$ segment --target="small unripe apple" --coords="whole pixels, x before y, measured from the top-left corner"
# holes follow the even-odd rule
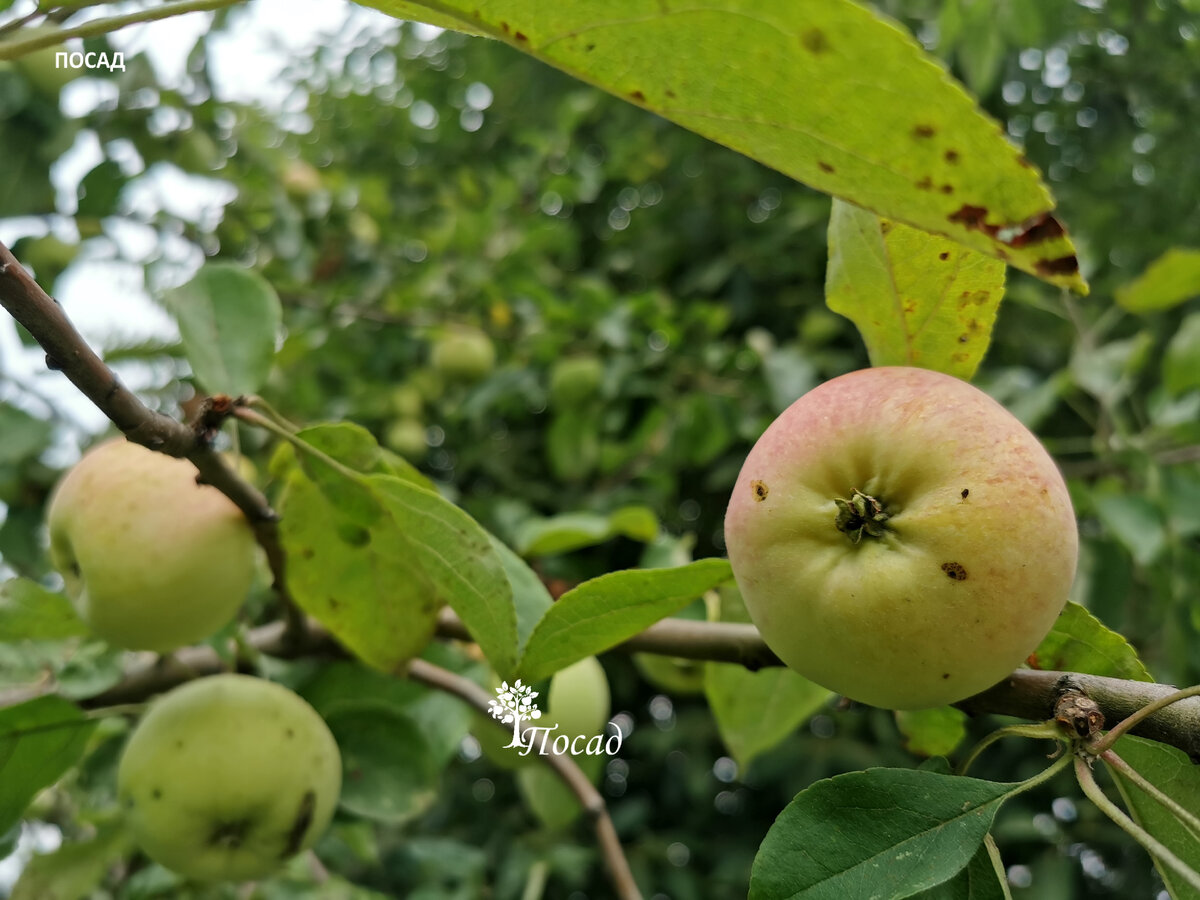
[[[240,881],[265,877],[298,852],[311,846],[326,829],[337,805],[342,771],[338,746],[324,721],[306,701],[282,686],[258,678],[229,674],[199,679],[176,688],[154,701],[126,744],[118,769],[118,797],[134,838],[145,853],[160,864],[190,878],[208,881]]]
[[[216,488],[196,484],[197,469],[190,463],[119,438],[92,448],[56,487],[47,506],[51,562],[63,576],[67,593],[82,618],[97,635],[117,647],[164,652],[208,638],[231,620],[245,598],[254,578],[257,551],[254,535],[240,510]]]
[[[594,656],[586,657],[554,674],[551,679],[546,698],[547,711],[544,719],[537,724],[549,727],[557,724],[558,728],[552,732],[552,736],[565,735],[569,738],[581,735],[590,737],[602,732],[609,720],[611,699],[609,685],[603,668],[598,659]]]
[[[549,383],[550,401],[558,409],[569,408],[592,399],[596,394],[603,378],[604,370],[602,362],[593,355],[582,355],[560,359],[551,369]]]
[[[958,378],[918,368],[886,367],[853,372],[822,384],[797,400],[774,421],[749,453],[733,491],[724,523],[728,555],[748,611],[768,645],[789,667],[820,685],[864,703],[896,709],[915,709],[955,702],[990,687],[1023,663],[1050,629],[1068,597],[1077,562],[1077,527],[1066,486],[1052,459],[1031,432],[997,402]]]
[[[409,418],[401,418],[392,422],[388,427],[384,436],[384,444],[391,450],[399,454],[411,462],[418,462],[425,458],[428,451],[425,426],[419,421]]]
[[[487,376],[493,369],[495,362],[495,348],[490,338],[483,332],[475,328],[460,326],[448,331],[437,339],[433,345],[430,360],[433,369],[447,379],[465,382],[477,381]]]

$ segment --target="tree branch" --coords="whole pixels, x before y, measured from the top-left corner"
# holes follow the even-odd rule
[[[617,896],[622,900],[641,900],[642,896],[633,877],[619,839],[603,798],[587,776],[569,755],[550,754],[539,755],[540,761],[548,765],[577,797],[594,826],[598,842]],[[420,659],[413,659],[407,666],[408,676],[429,686],[455,695],[491,719],[489,705],[492,695],[470,680]],[[508,730],[499,720],[492,720],[496,726]]]
[[[61,309],[28,274],[7,248],[0,242],[0,303],[45,349],[49,366],[59,369],[132,440],[156,450],[192,460],[200,472],[200,479],[224,492],[246,514],[266,552],[280,596],[286,599],[285,560],[277,535],[276,515],[260,492],[239,477],[192,428],[147,407],[123,385],[81,337]],[[1037,720],[1052,719],[1057,698],[1072,687],[1095,700],[1111,726],[1143,706],[1175,690],[1172,686],[1068,673],[1019,669],[999,684],[955,705],[971,714],[995,713]],[[751,625],[670,620],[659,622],[614,649],[623,652],[644,652],[740,664],[752,669],[781,664]],[[120,684],[87,702],[89,706],[141,699],[196,674],[220,670],[219,660],[208,648],[187,648],[165,661],[137,661]],[[1173,704],[1147,718],[1132,732],[1182,749],[1194,761],[1200,761],[1200,697]],[[306,622],[289,601],[290,625],[279,623],[252,631],[251,642],[266,654],[287,657],[336,650],[336,645],[320,627]],[[0,707],[53,691],[52,682],[37,686],[0,691]],[[441,636],[471,640],[460,620],[447,610],[438,621]]]
[[[61,372],[131,440],[149,448],[191,461],[198,470],[198,480],[223,492],[244,513],[267,557],[276,590],[289,609],[292,605],[286,589],[285,558],[278,539],[276,514],[265,497],[250,483],[240,477],[194,428],[147,407],[133,392],[126,388],[77,331],[56,300],[47,295],[5,245],[0,242],[0,306],[4,307],[46,352],[46,365]]]

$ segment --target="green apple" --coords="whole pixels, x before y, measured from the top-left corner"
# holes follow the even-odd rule
[[[399,418],[389,425],[384,436],[384,443],[387,448],[402,456],[411,462],[418,462],[424,458],[428,451],[425,426],[419,421],[411,418]]]
[[[603,668],[598,659],[592,655],[556,672],[551,678],[546,699],[547,713],[538,726],[551,727],[558,725],[551,733],[547,746],[560,734],[572,738],[581,735],[591,737],[603,732],[609,720],[611,700],[609,685]]]
[[[389,401],[390,411],[399,417],[412,419],[420,417],[424,406],[424,398],[421,390],[414,383],[404,383],[395,387],[390,394]]]
[[[323,720],[305,700],[278,684],[243,675],[227,674],[198,679],[176,688],[154,701],[126,744],[118,769],[118,798],[135,841],[152,860],[187,877],[208,881],[243,881],[267,876],[293,855],[311,846],[326,829],[338,802],[342,768],[337,744]]]
[[[997,402],[960,379],[920,368],[886,367],[853,372],[822,384],[796,401],[771,424],[745,459],[726,513],[725,534],[729,558],[748,611],[768,645],[789,667],[820,685],[869,705],[913,710],[955,702],[990,687],[1023,663],[1050,629],[1067,600],[1077,562],[1077,527],[1066,486],[1052,459],[1033,434]]]
[[[633,654],[633,661],[638,670],[649,683],[668,694],[678,696],[703,694],[704,690],[704,663],[697,660],[646,653]]]
[[[448,380],[466,382],[477,381],[487,376],[493,369],[495,362],[495,348],[490,338],[481,330],[464,326],[457,326],[444,333],[434,342],[431,352],[430,361],[433,369]]]
[[[550,399],[553,406],[560,409],[573,407],[592,399],[596,395],[602,381],[604,372],[603,364],[597,357],[589,355],[580,355],[562,359],[555,363],[550,371],[549,386]]]
[[[197,469],[187,460],[176,459],[120,438],[92,448],[55,488],[47,508],[51,562],[64,578],[66,590],[81,616],[98,636],[118,647],[164,652],[208,638],[231,620],[245,599],[255,574],[257,551],[254,534],[239,509],[216,488],[196,484]]]

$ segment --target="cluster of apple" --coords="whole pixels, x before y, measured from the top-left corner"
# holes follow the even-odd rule
[[[288,858],[312,845],[328,826],[339,797],[342,767],[338,748],[325,722],[306,701],[282,686],[258,678],[229,674],[198,679],[169,691],[153,701],[125,746],[118,770],[118,796],[133,837],[150,858],[186,876],[206,880],[244,880],[266,876]],[[209,638],[235,616],[255,578],[257,549],[254,536],[238,507],[214,488],[197,484],[194,465],[118,439],[92,448],[58,485],[49,503],[50,554],[80,615],[96,634],[117,647],[165,652]]]
[[[907,710],[956,702],[991,686],[1021,664],[1054,624],[1074,578],[1078,540],[1074,514],[1062,476],[1037,438],[995,400],[959,379],[923,369],[885,366],[834,378],[798,399],[767,429],[745,460],[728,507],[725,529],[729,557],[747,609],[768,644],[788,667],[834,691],[872,705]],[[192,878],[240,880],[260,877],[315,841],[330,822],[340,789],[339,749],[321,718],[304,700],[281,686],[241,675],[220,675],[178,686],[154,702],[127,743],[118,773],[119,796],[134,835],[149,857]],[[163,652],[208,638],[233,618],[254,581],[257,553],[253,535],[240,511],[216,489],[197,484],[194,466],[125,441],[112,441],[89,452],[58,486],[49,506],[50,553],[83,620],[114,646]],[[549,689],[549,716],[569,734],[595,734],[608,718],[608,689],[599,662],[590,657],[556,675]],[[492,723],[476,731],[488,756],[516,769],[527,801],[545,819],[563,804],[546,802],[554,775],[539,767],[526,769]],[[465,379],[492,365],[492,349],[461,333],[456,344],[436,347],[438,367]],[[603,372],[597,360],[565,361],[551,388],[575,402],[595,391]]]

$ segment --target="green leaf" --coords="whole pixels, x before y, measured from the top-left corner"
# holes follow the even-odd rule
[[[359,702],[336,706],[328,715],[326,720],[338,744],[343,764],[343,780],[339,806],[354,815],[392,824],[404,823],[427,810],[436,798],[436,768],[427,742],[417,724],[391,705],[364,699]]]
[[[60,640],[85,635],[90,630],[80,619],[67,598],[47,590],[29,579],[17,578],[0,584],[0,642],[14,642],[24,640]]]
[[[39,791],[55,782],[79,760],[96,723],[85,718],[79,709],[67,701],[57,697],[47,696],[0,710],[0,834],[6,832],[20,817],[30,802]]]
[[[803,896],[807,900],[844,900],[848,897],[883,897],[900,900],[947,881],[970,863],[988,832],[996,811],[1014,786],[925,771],[875,768],[820,781],[800,793],[776,819],[759,849],[752,870],[749,900],[783,900]]]
[[[546,518],[526,520],[519,528],[516,535],[516,550],[523,556],[543,556],[570,552],[599,544],[621,535],[647,544],[658,536],[659,526],[657,518],[649,508],[638,506],[622,507],[606,516],[595,513],[582,512],[568,513]]]
[[[1035,668],[1050,671],[1068,671],[1140,681],[1154,681],[1134,649],[1122,635],[1109,629],[1083,607],[1069,601],[1052,628],[1031,657]]]
[[[1012,900],[1004,869],[990,834],[967,866],[951,879],[929,890],[916,895],[921,900]]]
[[[1182,751],[1170,746],[1134,736],[1124,736],[1115,744],[1114,750],[1124,761],[1161,791],[1194,815],[1200,816],[1200,771]],[[1200,841],[1168,810],[1112,766],[1107,766],[1133,819],[1193,869],[1200,871]],[[1198,900],[1200,894],[1169,868],[1154,861],[1173,900]]]
[[[493,538],[464,511],[438,495],[389,476],[369,476],[368,481],[403,537],[402,549],[425,574],[440,601],[449,604],[462,620],[495,670],[503,675],[515,669],[517,658],[517,617],[507,572],[493,545]]]
[[[78,201],[77,215],[102,217],[113,213],[117,206],[118,198],[122,189],[128,180],[123,173],[119,164],[109,159],[98,164],[83,177],[77,189]]]
[[[542,580],[526,562],[498,539],[491,535],[492,545],[500,560],[510,584],[516,617],[518,654],[523,652],[530,636],[539,622],[554,603],[553,599]],[[512,673],[501,674],[502,678]]]
[[[3,436],[0,446],[0,465],[16,464],[41,453],[49,444],[53,429],[52,423],[37,418],[22,410],[4,403],[0,402],[0,432]]]
[[[1163,362],[1163,384],[1169,393],[1176,396],[1200,387],[1200,313],[1193,313],[1184,318],[1179,328],[1172,337],[1167,347]]]
[[[828,308],[853,320],[863,337],[873,366],[904,365],[934,369],[969,380],[985,355],[1005,284],[1005,264],[948,240],[895,222],[889,222],[850,204],[834,201],[829,228],[829,260],[826,290]]]
[[[1168,540],[1162,512],[1152,501],[1142,495],[1128,494],[1095,496],[1094,503],[1097,515],[1108,531],[1127,549],[1138,564],[1144,566],[1151,565],[1167,547]]]
[[[738,664],[704,663],[704,689],[712,713],[724,744],[743,770],[755,757],[771,749],[821,708],[832,695],[830,691],[815,684],[786,668],[774,667],[751,672]]]
[[[12,892],[10,900],[80,900],[90,896],[98,888],[113,864],[133,849],[133,839],[120,823],[104,827],[95,837],[85,841],[65,844],[51,853],[35,856],[28,862]]]
[[[895,715],[898,728],[903,736],[906,749],[911,753],[925,757],[947,756],[954,751],[966,736],[966,714],[950,705],[921,710],[897,711]]]
[[[430,583],[405,550],[406,539],[393,522],[384,519],[367,528],[349,518],[313,482],[295,473],[280,502],[280,539],[288,559],[287,577],[290,593],[302,609],[322,622],[345,647],[368,664],[388,672],[417,655],[433,635],[439,602]]]
[[[281,305],[273,287],[257,273],[229,264],[205,264],[189,282],[166,293],[161,300],[178,322],[186,356],[199,383],[209,394],[224,393],[234,396],[253,394],[265,383],[274,358],[276,338],[281,327]]]
[[[296,453],[302,470],[294,470],[282,503],[280,536],[289,557],[288,584],[298,604],[332,630],[337,638],[368,664],[387,671],[418,654],[432,636],[438,608],[447,603],[459,614],[498,672],[512,672],[517,656],[517,623],[508,576],[488,534],[468,514],[435,492],[385,472],[390,466],[367,433],[354,425],[335,425],[303,430],[298,437],[332,458],[332,463],[302,450]],[[375,470],[364,474],[353,470],[355,464]]]
[[[1115,296],[1119,305],[1133,313],[1147,313],[1171,308],[1200,293],[1200,250],[1183,248],[1171,248],[1156,260],[1136,279],[1116,289]]]
[[[684,566],[666,569],[638,569],[613,572],[585,582],[562,596],[546,613],[530,637],[519,667],[519,674],[527,682],[538,681],[587,656],[595,655],[639,633],[653,623],[679,610],[696,598],[732,577],[728,562],[721,559],[705,559]]]
[[[949,237],[1053,283],[1086,291],[1070,240],[1051,213],[1054,203],[1041,177],[959,84],[898,25],[849,0],[762,4],[759,0],[715,0],[699,5],[655,5],[636,0],[544,4],[523,0],[409,2],[405,0],[362,0],[394,16],[486,34],[818,189],[894,220]]]

